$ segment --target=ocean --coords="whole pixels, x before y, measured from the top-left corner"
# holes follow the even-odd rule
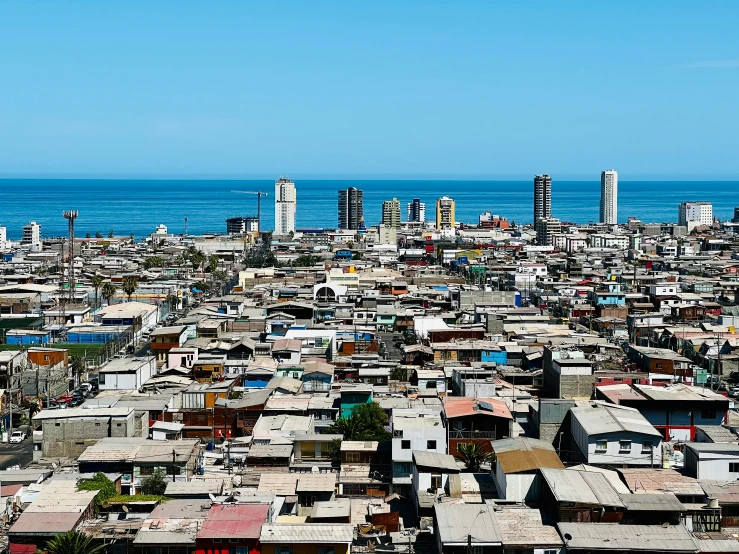
[[[189,233],[225,232],[225,221],[228,217],[257,215],[257,195],[236,194],[232,190],[265,191],[269,196],[262,198],[262,230],[274,229],[274,182],[270,180],[184,180],[0,179],[0,226],[6,226],[9,240],[19,240],[24,224],[34,220],[40,224],[42,237],[64,236],[68,229],[61,211],[72,209],[80,211],[74,230],[79,237],[99,232],[106,236],[111,229],[118,235],[131,235],[140,238],[153,232],[158,224],[166,224],[170,233],[184,233],[187,216]],[[295,180],[298,196],[296,228],[335,228],[337,224],[337,190],[353,186],[364,190],[364,214],[367,227],[380,222],[382,201],[396,197],[401,201],[401,218],[406,219],[406,203],[417,197],[426,203],[427,220],[435,218],[435,200],[445,194],[456,200],[456,221],[477,223],[479,214],[487,210],[518,223],[532,222],[533,181],[393,180]],[[619,186],[619,222],[625,222],[630,215],[647,222],[676,222],[678,203],[685,201],[711,201],[716,216],[723,220],[732,218],[734,206],[739,206],[739,182],[721,181],[620,181]],[[563,221],[582,223],[599,220],[600,181],[555,181],[552,186],[552,213]]]

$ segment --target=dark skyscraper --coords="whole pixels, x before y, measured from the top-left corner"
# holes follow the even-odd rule
[[[534,226],[538,220],[544,218],[551,218],[552,213],[551,208],[551,188],[552,180],[550,176],[546,174],[542,175],[538,175],[534,177]]]
[[[338,225],[340,229],[359,230],[363,225],[364,220],[363,215],[363,191],[351,186],[349,189],[338,191]]]

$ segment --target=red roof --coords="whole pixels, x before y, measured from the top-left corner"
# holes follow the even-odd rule
[[[8,532],[10,536],[17,535],[54,535],[67,532],[73,530],[82,518],[83,514],[78,512],[24,512],[12,526]]]
[[[484,415],[512,419],[512,416],[505,402],[499,399],[489,398],[453,397],[449,397],[445,399],[445,411],[447,418],[452,418],[476,415]],[[490,406],[494,409],[491,412],[486,406]]]
[[[0,486],[0,497],[15,496],[23,486],[22,484],[14,484],[12,485],[4,485]]]
[[[211,507],[207,517],[197,535],[198,539],[224,538],[243,539],[259,539],[262,524],[267,521],[270,507],[268,504],[216,504]]]

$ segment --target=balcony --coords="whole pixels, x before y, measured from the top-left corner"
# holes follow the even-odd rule
[[[457,430],[451,429],[449,435],[449,439],[485,439],[496,440],[496,430],[484,431],[473,431]]]

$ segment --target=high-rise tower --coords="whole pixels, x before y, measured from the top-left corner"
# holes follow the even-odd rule
[[[407,216],[408,222],[415,223],[421,223],[425,222],[425,216],[426,206],[424,202],[421,202],[420,198],[414,198],[411,202],[407,204]]]
[[[437,199],[436,208],[436,229],[454,229],[455,225],[455,201],[447,195]]]
[[[340,229],[355,230],[359,230],[362,226],[364,221],[363,214],[363,191],[353,187],[343,190],[339,190],[338,195],[338,225]]]
[[[275,235],[287,235],[295,231],[296,208],[297,204],[296,191],[295,184],[289,179],[280,177],[275,183]]]
[[[618,221],[617,205],[618,201],[618,174],[616,170],[606,170],[601,173],[601,187],[600,210],[600,222],[605,224],[616,225]]]
[[[382,207],[382,224],[390,228],[399,229],[401,225],[400,210],[400,201],[396,198],[384,201]]]
[[[550,176],[546,174],[534,176],[534,226],[538,220],[544,218],[551,218],[551,188],[552,180]]]

